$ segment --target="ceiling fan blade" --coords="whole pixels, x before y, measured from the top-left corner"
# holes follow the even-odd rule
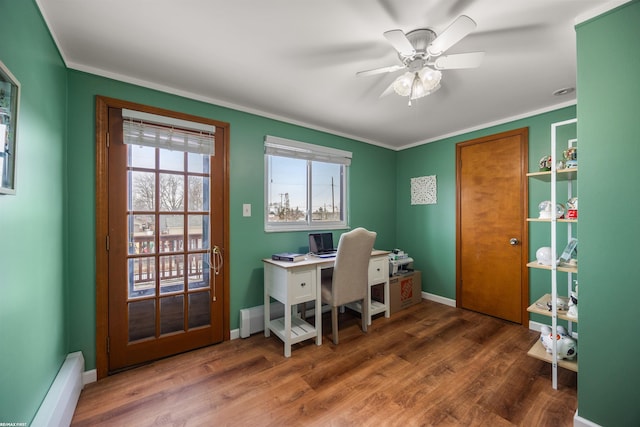
[[[387,31],[383,33],[384,36],[401,56],[408,57],[414,56],[416,52],[414,47],[408,39],[402,30],[397,29],[393,30]]]
[[[403,65],[394,65],[392,66],[384,67],[380,68],[362,71],[356,73],[356,77],[361,77],[374,75],[393,72],[402,69],[406,67]]]
[[[472,52],[470,53],[456,54],[438,57],[433,63],[433,67],[438,70],[454,69],[477,68],[481,63],[485,53],[483,52]]]
[[[472,19],[465,15],[461,15],[434,40],[428,47],[428,53],[432,56],[438,56],[455,44],[475,29],[477,24]]]

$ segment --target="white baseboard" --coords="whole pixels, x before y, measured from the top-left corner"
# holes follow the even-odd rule
[[[57,427],[62,426],[69,427],[83,386],[84,359],[81,352],[76,352],[67,355],[67,356],[55,379],[36,414],[31,424],[32,427]]]
[[[542,326],[550,326],[543,323],[532,321],[530,319],[529,324],[529,329],[538,332],[540,332]]]
[[[587,419],[583,418],[578,415],[578,411],[576,411],[574,418],[574,427],[601,427],[600,425],[593,422]]]
[[[82,376],[82,380],[83,386],[97,381],[97,371],[98,370],[94,369],[93,370],[85,371]]]
[[[441,296],[429,293],[423,291],[422,294],[422,298],[428,300],[443,304],[448,306],[455,307],[456,307],[456,303],[455,299],[446,298]]]
[[[452,307],[456,307],[456,300],[444,297],[426,292],[422,291],[421,295],[423,299],[432,301]],[[540,327],[545,324],[539,322],[529,321],[529,329],[540,332]],[[231,340],[240,338],[240,329],[235,329],[230,331],[231,333]],[[258,327],[260,331],[264,329],[259,327]],[[251,331],[254,333],[259,331]]]

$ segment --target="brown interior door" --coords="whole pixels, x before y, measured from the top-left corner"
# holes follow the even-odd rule
[[[522,323],[528,298],[528,276],[525,268],[528,244],[526,218],[527,182],[526,178],[528,137],[528,129],[524,128],[457,144],[457,306],[518,323]]]
[[[225,267],[224,246],[226,232],[225,171],[225,127],[216,127],[215,138],[216,154],[212,156],[124,143],[122,108],[109,108],[108,195],[108,371],[112,372],[142,363],[222,341],[224,332]]]

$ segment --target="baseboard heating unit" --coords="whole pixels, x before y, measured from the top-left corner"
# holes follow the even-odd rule
[[[84,369],[84,359],[81,352],[76,352],[67,355],[65,360],[48,392],[35,417],[31,424],[31,427],[66,427],[70,425],[83,384],[82,377]]]
[[[246,338],[253,334],[264,330],[264,305],[241,309],[240,312],[239,332],[240,338]],[[284,313],[284,305],[276,301],[271,303],[270,310],[270,315],[271,319],[283,317]],[[312,317],[315,313],[315,308],[312,308],[313,303],[309,302],[307,305],[305,317]],[[324,305],[322,308],[322,312],[326,312],[331,310],[330,305]]]
[[[264,330],[264,305],[241,309],[240,312],[240,338],[246,338],[253,334]],[[270,308],[271,319],[282,317],[284,312],[284,308],[283,304],[276,302],[272,302]]]

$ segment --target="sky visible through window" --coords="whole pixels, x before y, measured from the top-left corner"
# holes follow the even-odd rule
[[[306,191],[307,187],[306,176],[307,160],[275,156],[270,156],[269,200],[269,204],[284,206],[287,195],[291,210],[298,208],[302,211],[306,211]],[[335,211],[339,211],[341,194],[341,165],[312,161],[313,202],[312,211],[316,211],[321,208],[325,210],[332,211],[335,203]]]

